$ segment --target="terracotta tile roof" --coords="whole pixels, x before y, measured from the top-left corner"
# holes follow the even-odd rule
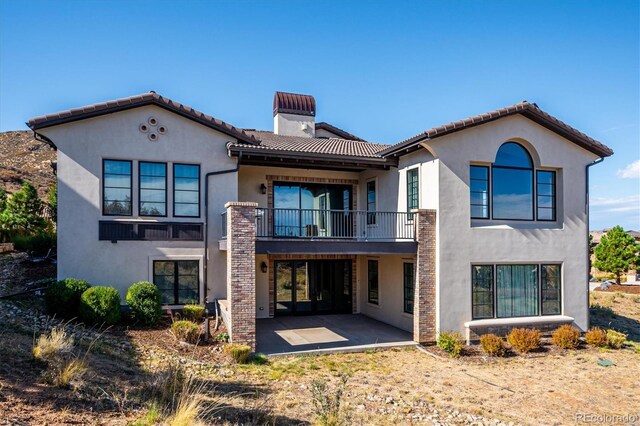
[[[258,149],[268,151],[284,151],[302,153],[324,154],[331,155],[340,155],[353,157],[374,158],[382,159],[378,152],[390,146],[358,140],[352,140],[337,138],[315,138],[291,136],[279,135],[269,131],[244,129],[245,133],[261,141],[259,145],[251,145],[239,142],[230,144],[231,147],[235,147],[239,150],[243,150],[243,148]]]
[[[320,129],[325,130],[334,134],[344,139],[359,141],[365,141],[365,140],[337,127],[325,122],[318,122],[314,124],[316,130]]]
[[[274,116],[278,113],[287,113],[311,116],[315,116],[316,110],[316,106],[314,97],[309,95],[296,94],[276,91],[274,95],[273,106],[273,112]]]
[[[155,93],[152,91],[147,93],[81,107],[36,117],[29,120],[26,124],[34,131],[40,129],[66,123],[147,105],[156,105],[212,128],[249,144],[258,144],[257,140],[247,134],[241,129],[235,127],[223,121]]]
[[[534,103],[524,101],[517,104],[482,114],[429,129],[417,135],[389,147],[379,153],[384,156],[399,155],[412,150],[417,149],[419,142],[439,137],[475,126],[493,121],[500,118],[516,114],[520,114],[557,133],[580,146],[602,157],[612,156],[613,151],[608,147],[547,113],[543,111]]]

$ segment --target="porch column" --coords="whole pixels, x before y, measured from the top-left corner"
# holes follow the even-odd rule
[[[414,325],[413,340],[419,343],[431,343],[436,341],[436,257],[436,211],[420,209],[414,211],[415,221],[415,233],[417,242],[416,273],[414,293]]]
[[[256,348],[256,298],[255,265],[256,211],[257,203],[247,202],[229,202],[224,205],[227,210],[227,298],[229,302],[229,334],[231,342],[249,345],[254,353]]]

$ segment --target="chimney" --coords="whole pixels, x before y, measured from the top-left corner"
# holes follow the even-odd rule
[[[310,138],[315,136],[315,100],[313,96],[281,92],[275,92],[273,103],[274,123],[274,133],[280,135],[306,137]]]

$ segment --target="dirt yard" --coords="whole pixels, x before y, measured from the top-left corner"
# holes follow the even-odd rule
[[[431,355],[415,349],[372,351],[368,353],[276,358],[247,365],[231,365],[221,350],[223,343],[213,342],[197,347],[176,343],[166,324],[149,329],[122,326],[102,333],[96,340],[91,333],[77,339],[78,352],[85,355],[89,371],[75,388],[63,389],[44,384],[42,378],[43,366],[34,361],[31,354],[34,338],[32,319],[41,317],[36,313],[21,315],[13,303],[0,301],[0,315],[3,326],[0,332],[0,424],[32,425],[85,424],[125,425],[129,424],[148,425],[150,409],[148,389],[158,370],[175,361],[207,385],[215,406],[206,423],[225,424],[311,424],[317,420],[311,401],[311,385],[316,380],[326,381],[329,394],[333,394],[341,375],[348,377],[342,401],[348,424],[536,424],[575,424],[577,413],[619,415],[638,414],[640,403],[640,383],[637,376],[640,363],[640,300],[639,296],[595,291],[591,296],[593,324],[622,331],[629,335],[627,347],[620,350],[596,349],[584,345],[577,350],[563,350],[553,347],[547,338],[540,350],[525,356],[512,354],[505,358],[486,358],[476,347],[458,359]],[[605,368],[597,363],[602,359],[614,364]],[[438,355],[436,347],[426,349]],[[90,341],[96,341],[88,352]]]

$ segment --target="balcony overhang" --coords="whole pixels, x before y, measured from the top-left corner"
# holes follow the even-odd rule
[[[356,241],[352,240],[348,241],[324,240],[281,240],[260,240],[256,241],[256,254],[367,254],[371,255],[376,254],[380,254],[415,255],[417,248],[417,241]]]

